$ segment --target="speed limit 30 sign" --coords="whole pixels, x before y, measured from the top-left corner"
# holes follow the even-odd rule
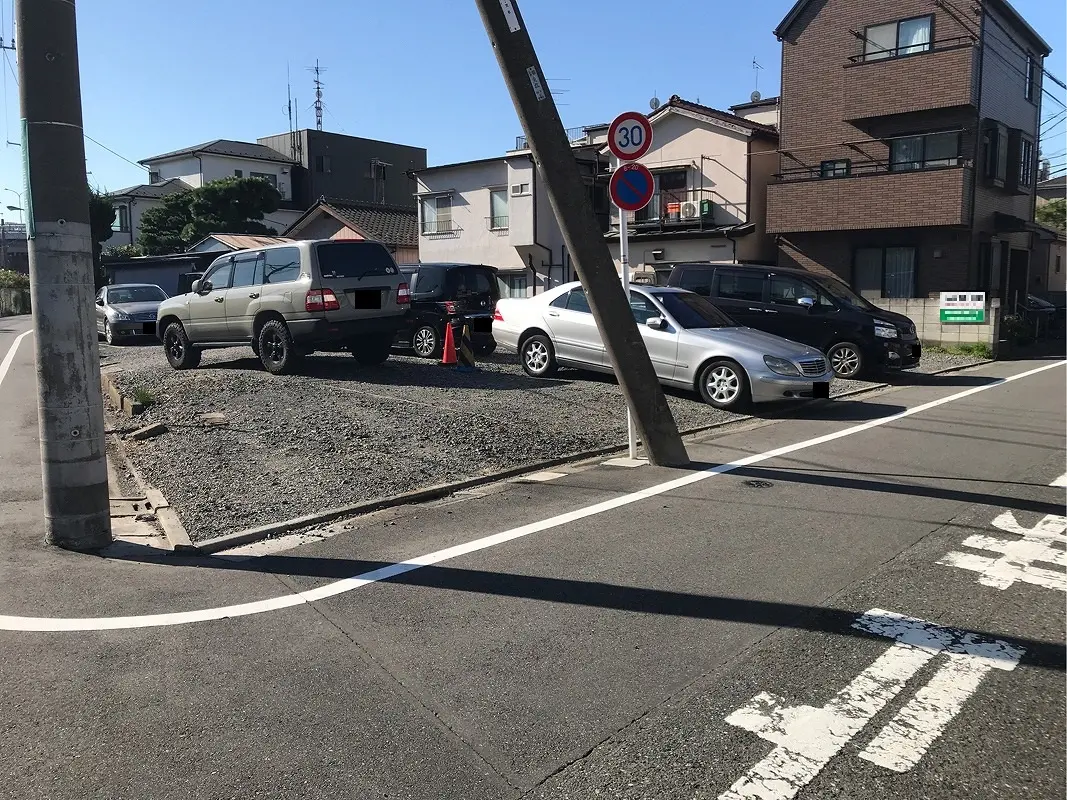
[[[644,115],[638,112],[624,112],[615,119],[609,127],[608,136],[608,146],[612,153],[621,161],[633,161],[642,157],[651,147],[653,135],[651,123]]]

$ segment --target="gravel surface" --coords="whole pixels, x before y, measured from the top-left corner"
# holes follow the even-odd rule
[[[182,373],[169,368],[159,345],[112,347],[101,344],[103,363],[119,369],[114,378],[124,393],[145,392],[153,401],[138,423],[163,422],[170,431],[147,441],[124,441],[126,452],[145,479],[161,490],[178,512],[193,541],[332,508],[626,442],[624,406],[618,387],[609,379],[565,369],[553,380],[534,380],[524,376],[513,354],[499,353],[481,365],[481,372],[463,374],[420,359],[395,355],[381,367],[361,368],[349,354],[322,354],[307,358],[300,374],[278,377],[265,373],[248,348],[206,351],[200,368]],[[682,431],[739,418],[706,405],[683,392],[668,391],[668,400]],[[976,363],[971,357],[931,354],[923,358],[923,372]],[[834,394],[872,385],[853,381],[834,381]],[[202,418],[205,414],[224,415],[226,424],[211,424]],[[913,380],[905,373],[894,382]]]

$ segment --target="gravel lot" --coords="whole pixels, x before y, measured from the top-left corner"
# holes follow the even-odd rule
[[[201,368],[183,373],[170,369],[157,343],[140,346],[101,347],[103,364],[120,370],[114,378],[125,394],[144,393],[154,401],[136,425],[163,422],[170,432],[144,442],[125,441],[125,451],[146,480],[161,490],[177,510],[194,541],[319,511],[607,446],[626,444],[622,396],[613,381],[575,371],[561,371],[557,379],[536,381],[524,376],[513,354],[498,353],[476,373],[463,374],[416,358],[395,355],[382,367],[364,368],[346,353],[310,356],[300,374],[275,378],[264,372],[247,347],[205,352]],[[668,391],[668,399],[680,428],[687,430],[739,417],[714,409],[681,392]],[[976,363],[974,358],[931,353],[923,358],[923,372]],[[834,395],[871,384],[834,381]],[[224,414],[225,424],[208,424],[202,414]],[[115,427],[131,428],[130,419],[114,418]],[[894,382],[911,380],[906,372]]]

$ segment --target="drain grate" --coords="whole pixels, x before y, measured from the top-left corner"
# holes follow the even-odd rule
[[[743,482],[745,486],[752,488],[763,489],[772,487],[773,483],[768,481],[760,480],[747,480]]]

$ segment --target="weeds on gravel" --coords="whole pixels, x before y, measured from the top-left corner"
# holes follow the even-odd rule
[[[151,392],[143,388],[136,388],[132,390],[132,395],[134,400],[146,408],[156,403],[156,398]]]
[[[987,343],[967,343],[963,344],[950,346],[926,346],[925,352],[975,357],[985,359],[991,359],[993,355],[991,346]]]

